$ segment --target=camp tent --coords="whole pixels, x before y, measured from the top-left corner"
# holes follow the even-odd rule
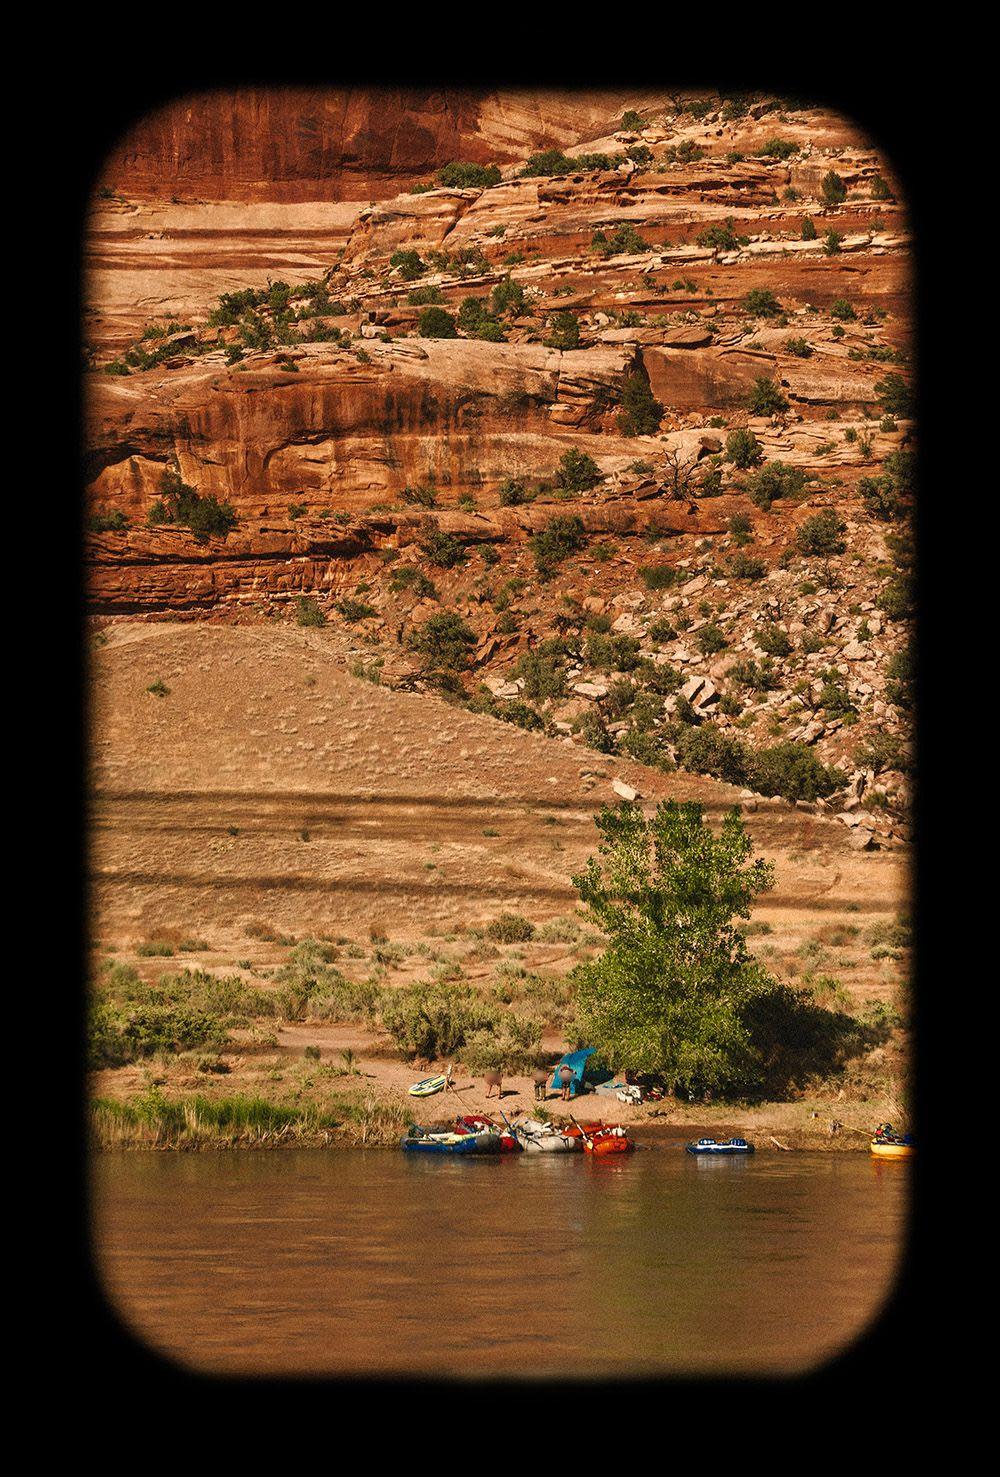
[[[595,1052],[596,1048],[589,1048],[575,1051],[564,1056],[555,1068],[551,1084],[552,1088],[561,1089],[562,1085],[561,1070],[562,1066],[569,1066],[573,1072],[570,1088],[571,1097],[575,1097],[584,1077],[587,1061]]]

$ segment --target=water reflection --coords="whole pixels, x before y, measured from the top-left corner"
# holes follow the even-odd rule
[[[95,1245],[109,1297],[145,1341],[196,1368],[246,1372],[615,1374],[686,1371],[783,1371],[811,1367],[852,1339],[876,1313],[892,1282],[904,1226],[906,1165],[873,1165],[865,1155],[801,1154],[704,1161],[671,1149],[606,1160],[574,1155],[450,1160],[381,1152],[319,1151],[177,1155],[103,1155],[95,1161]]]

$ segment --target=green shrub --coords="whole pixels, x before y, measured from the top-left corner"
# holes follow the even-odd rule
[[[389,581],[390,588],[395,594],[405,589],[411,590],[420,599],[437,599],[437,588],[416,565],[404,565],[392,570]]]
[[[888,522],[899,520],[905,514],[905,506],[898,493],[894,479],[890,476],[866,477],[859,480],[858,489],[868,515],[877,521]]]
[[[399,276],[405,281],[413,280],[423,275],[427,267],[415,249],[399,249],[392,253],[389,260],[390,267],[398,272]]]
[[[779,461],[767,463],[747,479],[745,489],[753,504],[767,512],[775,500],[798,496],[804,488],[806,479],[805,473],[801,468],[788,466]]]
[[[524,680],[523,694],[532,701],[541,701],[562,696],[566,690],[564,663],[560,652],[555,649],[557,642],[545,642],[539,648],[523,652],[512,672],[513,678]]]
[[[468,1036],[477,1031],[495,1029],[499,1013],[468,986],[444,983],[424,982],[386,993],[382,1007],[382,1023],[398,1048],[414,1057],[434,1058],[453,1055],[464,1046]]]
[[[234,510],[229,503],[220,503],[214,495],[202,496],[191,486],[183,481],[177,469],[163,472],[160,483],[161,498],[156,501],[150,511],[148,519],[151,525],[166,523],[188,525],[198,542],[204,542],[210,535],[226,537],[238,521]]]
[[[788,401],[774,380],[766,376],[758,376],[748,395],[748,406],[752,413],[757,415],[770,416],[788,409]]]
[[[335,607],[346,621],[352,622],[363,619],[375,617],[378,613],[375,608],[362,601],[349,597],[345,597],[335,602]]]
[[[88,527],[91,532],[98,533],[127,530],[129,525],[127,517],[122,510],[117,509],[104,512],[93,513],[88,520]]]
[[[427,560],[436,567],[444,569],[452,568],[466,561],[468,556],[464,543],[457,536],[444,532],[434,525],[423,529],[420,547]]]
[[[298,597],[296,601],[296,621],[299,626],[325,626],[326,620],[325,614],[315,599],[311,597]]]
[[[537,494],[526,489],[522,481],[518,479],[506,479],[500,486],[498,490],[499,501],[501,506],[517,506],[527,504],[534,500]]]
[[[559,564],[579,550],[585,542],[585,530],[582,520],[576,516],[557,516],[549,521],[545,529],[532,536],[530,544],[539,574],[544,578],[549,578]]]
[[[575,448],[571,448],[565,452],[560,460],[555,479],[558,487],[569,492],[589,490],[603,480],[603,475],[596,463],[589,455]]]
[[[792,653],[792,644],[786,632],[774,623],[766,623],[754,637],[760,649],[769,655],[777,657],[786,657]]]
[[[736,738],[726,734],[714,724],[706,722],[697,727],[685,726],[678,736],[676,747],[679,761],[686,768],[696,773],[708,774],[733,784],[744,784],[746,779],[747,757],[744,747]]]
[[[438,171],[437,178],[440,185],[446,188],[486,188],[501,183],[501,172],[496,165],[485,166],[481,164],[465,162],[451,162]]]
[[[821,187],[822,197],[826,205],[834,205],[842,203],[847,198],[847,188],[842,178],[835,171],[831,170],[824,176]]]
[[[678,580],[679,572],[671,566],[664,564],[642,566],[639,571],[640,576],[646,588],[652,591],[670,588]]]
[[[726,648],[728,643],[724,633],[717,624],[711,623],[699,629],[695,637],[696,643],[703,654],[712,655]]]
[[[913,413],[913,395],[910,387],[898,372],[891,372],[875,384],[875,390],[880,402],[883,414],[908,419]]]
[[[812,801],[829,796],[842,782],[842,778],[822,764],[811,747],[801,742],[789,740],[772,747],[763,749],[752,755],[748,767],[748,784],[757,792],[766,795],[780,795],[787,799]]]
[[[569,351],[577,349],[580,343],[580,326],[578,316],[567,310],[556,312],[549,320],[550,333],[547,342],[548,346],[563,351]]]
[[[763,458],[763,449],[758,439],[752,431],[739,427],[727,436],[725,457],[739,469],[744,470],[760,464]]]
[[[761,559],[745,554],[741,549],[729,559],[728,572],[731,577],[755,582],[764,578],[767,572],[767,567]]]
[[[622,389],[619,413],[617,419],[618,427],[625,436],[652,435],[657,431],[664,413],[664,407],[652,394],[648,379],[642,371],[636,370],[626,376]]]
[[[856,313],[852,305],[846,299],[840,298],[833,302],[829,310],[830,316],[840,321],[852,321],[856,319]]]
[[[87,1049],[88,1065],[92,1070],[118,1067],[161,1052],[170,1054],[202,1048],[219,1049],[227,1043],[228,1035],[218,1020],[201,1010],[169,1003],[127,1003],[120,1006],[103,999],[94,1005],[89,1013]]]
[[[607,634],[595,632],[589,636],[585,646],[585,659],[588,665],[598,670],[607,671],[615,670],[624,671],[633,670],[640,662],[640,642],[635,638],[620,634],[611,633]]]
[[[715,223],[703,229],[696,237],[696,244],[704,248],[715,248],[723,250],[735,250],[742,244],[742,240],[735,231],[733,218],[728,218],[724,224]]]
[[[815,240],[817,237],[817,232],[815,224],[811,217],[804,217],[801,226],[801,240]]]
[[[826,556],[845,552],[845,545],[840,536],[846,529],[846,525],[833,508],[826,508],[806,519],[797,531],[795,542],[797,550],[804,555]]]
[[[434,615],[411,634],[410,641],[412,648],[422,656],[426,669],[442,669],[446,671],[458,671],[467,667],[470,659],[471,650],[476,644],[475,634],[455,612],[441,612]]]
[[[592,249],[599,252],[604,258],[621,254],[638,254],[651,250],[650,244],[642,237],[634,225],[630,223],[622,223],[615,228],[609,236],[602,229],[594,233],[591,243]]]
[[[493,287],[490,296],[491,311],[496,315],[504,315],[517,318],[525,311],[524,289],[508,275],[504,280]]]
[[[532,923],[521,915],[508,913],[502,913],[489,924],[486,930],[487,937],[496,942],[509,943],[527,942],[534,937],[536,930]]]
[[[418,335],[423,338],[440,339],[452,339],[458,337],[455,319],[443,308],[432,305],[422,308],[418,320]]]
[[[753,288],[744,296],[742,306],[745,311],[755,317],[772,318],[781,316],[784,311],[780,302],[771,290],[764,288]]]
[[[773,137],[768,139],[758,152],[758,157],[783,161],[799,153],[800,145],[790,140]]]

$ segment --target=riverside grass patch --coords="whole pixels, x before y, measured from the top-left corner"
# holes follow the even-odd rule
[[[342,1095],[319,1102],[283,1102],[246,1094],[213,1098],[199,1094],[170,1099],[155,1087],[126,1100],[97,1098],[91,1103],[90,1130],[96,1148],[157,1148],[268,1147],[284,1143],[329,1142],[335,1136],[353,1144],[378,1145],[394,1142],[412,1120],[404,1107],[378,1100],[373,1096]]]

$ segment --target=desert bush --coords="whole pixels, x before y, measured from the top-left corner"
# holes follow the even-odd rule
[[[755,639],[759,648],[769,655],[777,657],[786,657],[792,653],[792,644],[786,632],[780,627],[773,623],[766,623],[756,635]]]
[[[788,409],[789,402],[773,379],[766,376],[757,376],[748,395],[748,406],[752,413],[758,415],[773,415]]]
[[[526,942],[532,939],[536,932],[535,927],[529,920],[518,914],[502,913],[487,926],[486,933],[487,937],[497,942],[508,943]]]
[[[664,411],[664,406],[653,396],[648,379],[642,371],[636,370],[626,376],[621,393],[620,407],[617,419],[619,428],[625,436],[652,435],[658,430]]]
[[[764,288],[754,288],[747,292],[743,299],[742,304],[744,311],[755,317],[772,318],[780,316],[784,311],[780,302],[771,290]]]
[[[763,459],[763,449],[758,439],[752,431],[744,428],[738,428],[729,434],[726,441],[725,455],[738,469],[745,470],[760,464]]]
[[[429,670],[442,669],[446,671],[456,672],[468,667],[472,648],[476,645],[476,635],[455,612],[442,612],[432,616],[411,634],[410,640],[411,648],[422,656],[425,668]]]
[[[324,626],[327,620],[324,613],[316,600],[311,597],[298,597],[296,601],[296,621],[298,625],[306,627],[315,626]]]
[[[475,163],[455,161],[448,164],[438,171],[437,178],[440,185],[446,188],[486,188],[501,183],[501,172],[496,165],[484,165]]]
[[[576,448],[570,448],[562,455],[555,476],[557,486],[563,490],[571,492],[589,490],[603,480],[603,475],[596,463],[588,454],[580,451]]]
[[[512,677],[524,680],[523,694],[532,701],[542,701],[564,695],[566,688],[564,662],[560,651],[556,649],[558,642],[545,642],[538,648],[522,653],[512,673]]]
[[[670,588],[678,580],[679,572],[671,566],[664,564],[641,566],[639,570],[640,576],[646,588],[652,591]]]
[[[756,791],[766,796],[779,795],[787,799],[813,801],[831,794],[842,782],[842,778],[822,764],[811,747],[801,742],[791,740],[756,751],[750,758],[747,769],[747,783]]]
[[[834,205],[842,203],[847,198],[847,188],[842,178],[835,171],[831,170],[823,177],[821,186],[822,198],[827,205]]]
[[[539,574],[544,579],[550,578],[558,565],[580,549],[585,542],[585,530],[582,520],[575,516],[557,516],[550,520],[545,529],[532,536],[530,544]]]
[[[381,1010],[382,1024],[399,1049],[411,1056],[429,1058],[455,1055],[473,1032],[493,1029],[497,1022],[497,1013],[484,998],[464,984],[427,981],[396,990],[386,991]]]
[[[780,461],[768,462],[746,480],[745,489],[751,501],[766,512],[777,499],[799,496],[804,488],[806,480],[805,472],[800,468],[786,465]]]
[[[550,332],[547,342],[550,347],[563,351],[575,350],[580,345],[580,326],[578,317],[567,309],[553,314],[549,321]]]
[[[423,307],[419,315],[417,330],[420,337],[435,339],[452,339],[457,337],[456,319],[444,309],[434,305]]]
[[[182,1005],[150,1003],[119,1006],[105,1000],[96,1003],[91,1009],[88,1022],[87,1056],[89,1067],[94,1070],[118,1067],[161,1052],[170,1054],[203,1048],[220,1049],[229,1037],[219,1021],[203,1011]]]
[[[826,508],[805,520],[796,533],[795,545],[802,555],[826,556],[845,552],[845,545],[841,537],[846,529],[846,525],[833,508]]]
[[[426,265],[416,250],[410,249],[399,249],[392,253],[389,260],[390,267],[405,281],[413,280],[423,275],[426,270]]]

